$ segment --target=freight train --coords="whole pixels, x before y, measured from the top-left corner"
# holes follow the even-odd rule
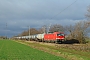
[[[45,34],[47,33],[33,35],[27,36],[15,37],[15,39],[24,39],[29,40],[38,41],[41,42],[39,41],[44,42],[50,42],[59,43],[63,43],[61,42],[65,40],[65,34],[62,32],[55,32],[53,33],[49,33]]]

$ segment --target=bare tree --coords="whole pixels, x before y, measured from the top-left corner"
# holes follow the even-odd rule
[[[77,39],[80,43],[85,43],[85,39],[88,34],[89,32],[90,34],[90,6],[88,6],[87,13],[85,16],[87,17],[87,21],[81,21],[75,24],[75,25],[72,29],[72,26],[70,26],[69,25],[68,30],[70,33],[68,37],[71,39],[73,38]]]
[[[71,26],[66,26],[65,29],[66,33],[67,31],[66,39],[71,40],[69,39],[74,39],[74,33],[73,33],[75,29],[75,26],[69,25]],[[68,36],[67,37],[67,35],[68,35]]]
[[[86,16],[89,21],[90,19],[90,6],[89,4],[87,11]]]
[[[51,25],[49,31],[52,32],[56,32],[54,31],[60,32],[64,32],[64,29],[62,25],[56,24],[55,25]]]
[[[28,32],[27,31],[23,31],[22,33],[17,36],[24,36],[28,35]]]
[[[33,28],[31,28],[30,31],[30,35],[39,34],[40,33],[37,29]],[[29,34],[29,31],[28,32]]]
[[[47,25],[43,25],[39,30],[40,33],[47,33]]]
[[[37,29],[33,28],[31,28],[30,31],[30,35],[39,34],[40,33]],[[24,31],[20,34],[17,36],[28,36],[29,34],[29,30],[25,31]]]
[[[70,33],[70,35],[68,37],[71,39],[75,39],[79,41],[79,43],[85,43],[85,39],[87,34],[87,27],[88,29],[90,25],[89,22],[85,21],[81,21],[77,23],[76,23],[74,27],[72,29],[71,25],[68,30]]]

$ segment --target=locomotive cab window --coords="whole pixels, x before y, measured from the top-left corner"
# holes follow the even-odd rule
[[[64,34],[57,34],[57,36],[64,36]]]

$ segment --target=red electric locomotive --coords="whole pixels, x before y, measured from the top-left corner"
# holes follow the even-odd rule
[[[46,41],[58,43],[62,43],[62,42],[65,38],[65,34],[62,32],[55,32],[53,33],[49,33],[44,35],[44,41]]]

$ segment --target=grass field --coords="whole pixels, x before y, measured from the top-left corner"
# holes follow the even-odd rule
[[[71,44],[59,44],[59,46],[57,46],[57,44],[41,43],[40,42],[31,42],[31,41],[25,41],[25,40],[17,40],[17,42],[20,42],[21,43],[29,46],[33,48],[38,49],[49,53],[57,56],[62,56],[63,58],[66,58],[67,60],[90,60],[90,51],[88,47],[88,52],[87,49],[84,50],[78,50],[79,47],[81,47],[82,46],[83,49],[83,44],[78,44],[78,46],[75,45],[71,45]],[[85,46],[90,46],[89,44],[90,44],[89,42],[88,44],[84,44]],[[64,48],[60,46],[66,46],[66,48],[65,47]],[[78,47],[78,48],[74,49],[72,47],[76,48],[75,47]],[[84,47],[85,49],[86,47]],[[68,47],[70,47],[68,48]],[[69,46],[68,46],[69,45]],[[71,47],[71,48],[70,48]],[[77,49],[77,50],[76,50]],[[86,50],[86,51],[85,51]]]
[[[16,42],[11,40],[0,40],[0,60],[67,60],[61,57],[57,56],[47,53],[44,52],[36,49],[32,48],[29,46],[22,44]]]

